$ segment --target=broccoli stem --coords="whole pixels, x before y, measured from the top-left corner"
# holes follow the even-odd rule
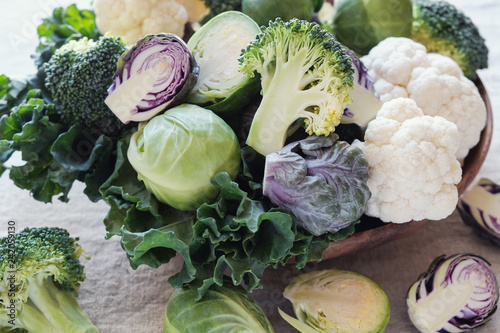
[[[59,331],[52,325],[41,311],[28,299],[28,301],[22,305],[23,307],[22,313],[19,317],[14,319],[15,326],[11,328],[22,328],[30,332],[59,333]],[[7,325],[6,323],[2,322],[2,327]],[[1,328],[0,332],[3,332]]]
[[[27,307],[22,313],[22,320],[27,325],[33,325],[27,330],[31,333],[48,333],[52,332],[46,328],[54,327],[53,333],[59,333],[69,332],[76,333],[99,333],[98,329],[94,326],[87,315],[76,301],[74,294],[69,291],[64,291],[58,288],[54,283],[51,276],[46,276],[42,274],[36,274],[30,281],[29,298],[31,304],[27,303],[23,306]],[[42,313],[45,318],[40,320],[38,313]],[[35,313],[36,317],[30,315]],[[26,309],[30,311],[25,313]]]
[[[262,91],[263,97],[259,107],[253,119],[246,143],[260,153],[264,155],[280,150],[283,147],[287,137],[288,128],[299,118],[310,118],[312,113],[304,110],[309,106],[314,106],[316,101],[320,100],[321,94],[317,94],[316,90],[303,90],[304,76],[307,76],[307,58],[307,50],[302,49],[291,57],[282,56],[277,58],[275,66],[266,63],[261,74],[262,78]]]

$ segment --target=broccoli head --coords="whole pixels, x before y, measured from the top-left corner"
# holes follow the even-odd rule
[[[296,19],[285,22],[279,18],[272,22],[243,50],[239,59],[239,71],[252,78],[257,73],[261,75],[262,100],[254,116],[247,139],[247,144],[263,155],[279,150],[283,147],[291,125],[300,119],[304,120],[305,131],[311,135],[329,135],[339,123],[347,102],[351,102],[349,91],[353,86],[354,71],[350,57],[332,35],[315,23]]]
[[[72,40],[58,49],[48,62],[44,64],[45,78],[45,84],[54,101],[60,107],[61,120],[69,126],[76,124],[82,125],[89,129],[96,130],[111,137],[118,137],[125,127],[111,111],[104,102],[107,95],[107,89],[111,85],[113,76],[117,67],[117,61],[126,49],[125,45],[119,37],[104,36],[95,41],[85,37],[76,41]]]
[[[456,61],[462,69],[465,76],[472,80],[477,78],[476,69],[487,68],[488,64],[488,49],[483,38],[474,24],[471,19],[453,5],[445,1],[413,0],[413,22],[411,36],[412,39],[426,46],[428,52],[439,53],[450,57]]]
[[[11,234],[0,239],[0,331],[7,331],[57,333],[65,332],[80,333],[94,333],[98,331],[76,301],[76,296],[81,283],[85,279],[84,268],[78,261],[83,249],[76,243],[78,239],[71,238],[66,230],[59,228],[44,228],[27,228],[16,234]]]

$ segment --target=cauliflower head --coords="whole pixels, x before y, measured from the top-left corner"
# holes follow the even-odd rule
[[[105,33],[109,32],[115,35],[123,37],[128,44],[133,44],[138,40],[148,34],[169,33],[175,34],[182,38],[184,35],[185,23],[198,21],[208,13],[208,9],[204,4],[204,0],[94,0],[94,10],[96,17],[96,23],[98,28],[101,33]]]
[[[458,191],[456,185],[460,182],[462,172],[460,164],[455,155],[459,145],[459,132],[456,125],[442,117],[425,115],[413,100],[408,98],[397,98],[383,104],[375,119],[370,122],[365,133],[364,142],[357,140],[352,145],[362,149],[370,166],[370,176],[367,184],[372,194],[367,204],[365,214],[379,218],[385,222],[401,223],[426,219],[437,220],[445,218],[453,212],[458,201]]]
[[[460,67],[452,58],[436,53],[427,53],[425,46],[408,38],[400,37],[391,37],[384,40],[371,50],[369,54],[361,58],[374,82],[375,91],[383,103],[401,97],[413,99],[426,115],[443,117],[457,125],[459,132],[459,148],[455,154],[461,163],[471,149],[479,142],[481,132],[486,124],[486,106],[473,82],[465,77]]]

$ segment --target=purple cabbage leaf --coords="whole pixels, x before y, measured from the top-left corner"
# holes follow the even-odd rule
[[[360,218],[371,195],[366,183],[368,179],[369,165],[360,149],[352,147],[347,142],[339,141],[336,133],[329,136],[310,136],[305,139],[289,144],[279,151],[267,155],[263,185],[263,193],[276,205],[291,212],[297,219],[300,226],[312,234],[318,236],[328,232],[333,233],[349,226]]]
[[[145,121],[164,111],[185,101],[189,93],[197,81],[199,68],[193,56],[184,41],[174,34],[164,33],[153,35],[146,35],[120,57],[117,64],[117,70],[113,77],[113,82],[108,91],[108,96],[105,101],[108,106],[123,123]]]

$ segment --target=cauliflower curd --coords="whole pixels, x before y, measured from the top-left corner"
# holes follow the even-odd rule
[[[386,102],[399,97],[409,98],[413,99],[426,115],[441,116],[457,125],[459,132],[459,146],[456,155],[461,163],[471,149],[480,141],[480,134],[486,123],[486,107],[474,83],[465,77],[459,65],[452,59],[446,56],[435,53],[428,53],[425,46],[407,38],[401,37],[391,37],[384,40],[371,50],[369,54],[361,58],[368,70],[368,74],[373,79],[375,92],[379,95],[382,102]]]
[[[128,44],[133,44],[138,40],[148,34],[168,33],[172,33],[182,38],[184,34],[185,24],[189,22],[197,22],[208,13],[208,9],[205,5],[203,0],[94,0],[94,8],[97,27],[101,33],[111,32],[114,35],[120,36],[124,38]]]
[[[362,149],[370,166],[370,176],[367,184],[372,194],[367,204],[365,214],[379,218],[385,222],[401,223],[416,220],[430,219],[435,220],[443,219],[453,212],[458,200],[458,191],[456,185],[461,179],[461,167],[455,155],[459,145],[459,132],[456,125],[442,117],[425,115],[413,100],[406,98],[398,98],[384,103],[376,118],[369,123],[365,135],[365,142],[356,141],[352,144]]]

